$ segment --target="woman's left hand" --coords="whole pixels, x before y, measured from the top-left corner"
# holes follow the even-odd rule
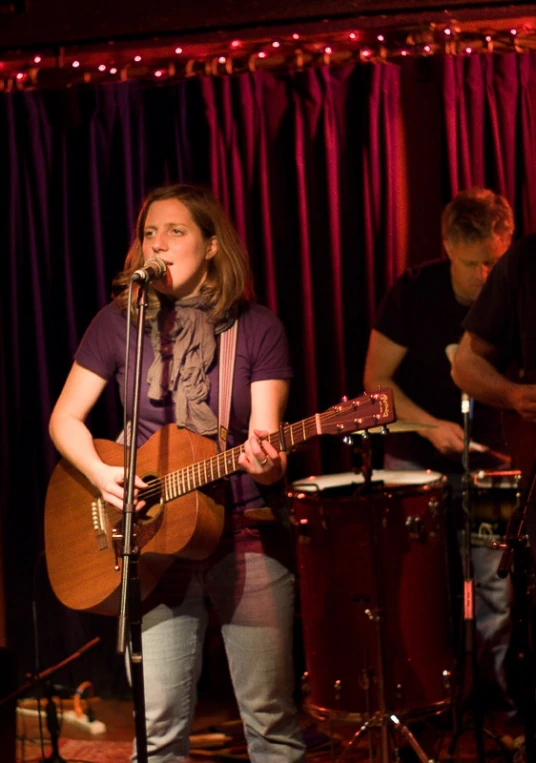
[[[244,443],[244,451],[239,457],[238,462],[242,468],[254,478],[256,482],[266,485],[272,484],[278,481],[283,477],[284,469],[281,455],[268,440],[268,432],[263,430],[255,430],[253,435]]]

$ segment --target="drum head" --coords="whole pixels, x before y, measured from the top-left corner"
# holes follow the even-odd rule
[[[341,473],[322,475],[314,475],[292,483],[293,491],[308,493],[321,492],[327,492],[335,494],[350,494],[357,488],[364,484],[364,477],[361,473],[346,472]],[[428,470],[373,470],[372,475],[372,484],[384,488],[393,489],[411,486],[424,486],[434,484],[444,479],[440,473]]]

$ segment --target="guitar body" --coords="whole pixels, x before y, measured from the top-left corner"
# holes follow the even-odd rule
[[[118,613],[121,576],[120,541],[112,539],[114,528],[121,532],[122,512],[104,503],[91,483],[63,458],[54,470],[48,486],[45,505],[45,547],[48,570],[52,588],[62,603],[71,608],[112,615]],[[206,558],[216,548],[223,529],[224,507],[205,492],[195,490],[165,503],[159,489],[153,504],[136,515],[135,528],[136,542],[140,549],[139,572],[142,600],[148,596],[176,556],[197,560]],[[212,457],[217,451],[213,441],[171,424],[157,432],[138,449],[136,471],[146,482],[184,468],[198,461]],[[95,440],[97,453],[106,464],[123,466],[123,446],[106,440]]]
[[[177,556],[194,560],[206,559],[215,549],[223,532],[224,516],[222,479],[239,470],[243,444],[216,454],[215,442],[169,423],[138,448],[136,472],[149,485],[137,495],[146,505],[134,515],[135,544],[139,550],[138,569],[142,600],[147,597]],[[53,590],[62,603],[71,608],[112,615],[118,614],[121,579],[121,549],[122,512],[108,505],[84,476],[63,458],[54,470],[49,483],[45,503],[45,549],[49,575]],[[388,424],[396,419],[392,389],[379,388],[352,400],[344,399],[321,414],[316,414],[292,425],[282,424],[279,431],[268,435],[266,439],[278,450],[291,450],[312,437],[324,434],[342,435]],[[102,461],[110,465],[123,466],[124,450],[122,445],[104,440],[95,440],[95,447]]]

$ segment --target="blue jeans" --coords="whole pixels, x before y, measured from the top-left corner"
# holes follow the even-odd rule
[[[292,654],[295,582],[293,573],[279,560],[262,552],[246,550],[252,547],[248,536],[260,532],[243,528],[234,548],[212,563],[179,562],[172,581],[178,596],[172,605],[160,604],[144,615],[142,630],[145,694],[149,760],[153,763],[176,763],[189,760],[189,738],[197,695],[196,686],[201,673],[202,647],[208,622],[207,597],[211,602],[219,618],[232,681],[244,728],[251,761],[269,761],[273,763],[291,763],[305,761],[305,752],[293,699],[294,676]]]
[[[514,708],[508,696],[508,690],[505,663],[512,631],[511,610],[513,592],[510,578],[502,579],[497,576],[497,569],[501,560],[501,552],[488,547],[472,546],[471,555],[475,585],[475,620],[481,653],[479,654],[480,675],[483,691],[489,691],[494,695],[491,699],[498,710],[510,713]]]
[[[490,701],[497,710],[510,714],[514,711],[514,706],[508,695],[507,679],[505,665],[512,630],[511,611],[513,592],[510,578],[500,579],[497,574],[497,569],[501,559],[501,553],[489,547],[471,546],[471,557],[475,586],[474,596],[475,620],[479,651],[480,679]],[[420,464],[386,455],[384,468],[394,470],[413,470],[427,468]],[[461,488],[461,477],[454,474],[453,492],[458,492]]]

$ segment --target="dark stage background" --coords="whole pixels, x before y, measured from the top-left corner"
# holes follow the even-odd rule
[[[33,668],[32,601],[36,603],[42,667],[60,661],[96,634],[107,640],[57,677],[68,684],[91,679],[100,693],[124,691],[123,667],[114,655],[115,620],[68,611],[57,602],[49,588],[43,556],[42,518],[46,483],[57,458],[47,434],[48,417],[72,361],[73,352],[92,316],[109,298],[111,280],[123,263],[140,201],[150,188],[168,182],[189,181],[210,185],[228,209],[249,248],[259,300],[278,313],[288,329],[295,372],[288,418],[292,421],[326,408],[344,394],[359,395],[368,333],[379,299],[405,265],[441,255],[439,220],[442,208],[457,191],[478,183],[507,195],[516,212],[518,235],[536,231],[536,53],[530,52],[474,56],[434,56],[276,72],[263,71],[162,83],[134,81],[104,85],[81,85],[62,90],[25,90],[0,93],[0,248],[5,266],[0,283],[0,374],[1,502],[8,646],[17,654],[19,677]],[[339,442],[292,457],[290,479],[320,470],[334,472],[347,468],[347,455]],[[117,400],[111,390],[91,417],[93,434],[113,439],[120,427]]]

